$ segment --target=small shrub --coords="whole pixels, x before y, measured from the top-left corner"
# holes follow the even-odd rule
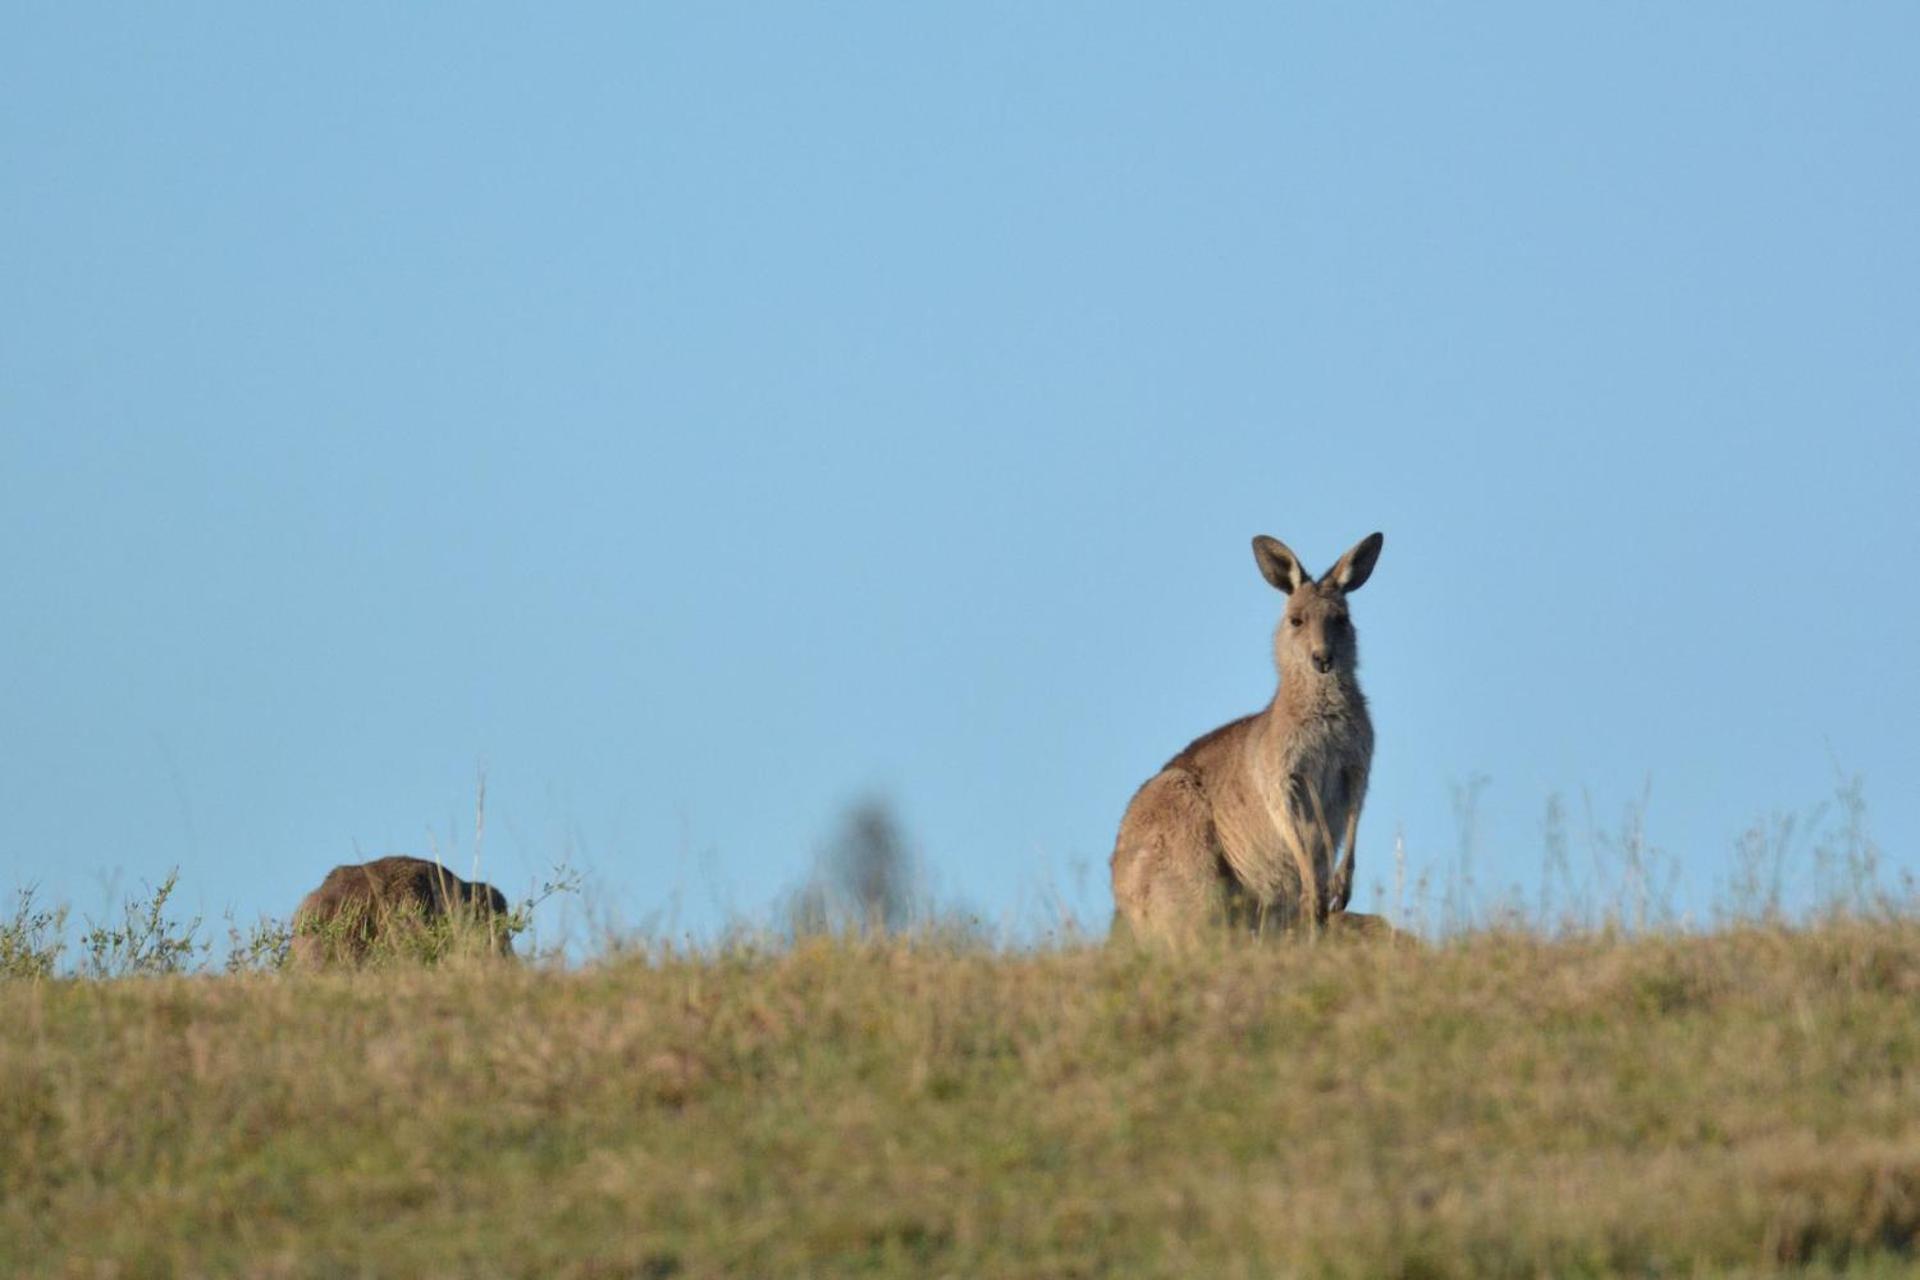
[[[0,925],[0,980],[13,979],[37,980],[51,977],[65,947],[64,930],[68,914],[66,907],[40,909],[34,902],[35,888],[18,889],[15,909],[11,919]]]
[[[510,940],[531,932],[535,911],[540,905],[557,896],[573,895],[580,892],[584,881],[582,873],[562,861],[554,866],[545,880],[529,895],[514,903],[504,919],[495,923],[495,928],[504,927]],[[536,951],[522,957],[528,959],[542,958],[536,944]],[[550,953],[557,956],[559,951]]]
[[[178,868],[173,869],[145,900],[129,899],[122,905],[122,918],[118,925],[89,921],[83,940],[86,956],[83,967],[88,975],[99,978],[169,975],[185,971],[206,946],[195,938],[202,922],[197,916],[183,926],[165,913],[178,882]]]
[[[225,967],[228,973],[278,972],[287,968],[290,959],[293,930],[289,924],[264,915],[243,931],[229,914],[229,949]]]

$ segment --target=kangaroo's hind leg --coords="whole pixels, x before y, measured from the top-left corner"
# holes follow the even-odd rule
[[[1123,924],[1137,935],[1169,939],[1190,936],[1218,923],[1224,914],[1227,896],[1211,808],[1192,773],[1170,767],[1147,782],[1135,796],[1123,819],[1111,864],[1117,926]]]

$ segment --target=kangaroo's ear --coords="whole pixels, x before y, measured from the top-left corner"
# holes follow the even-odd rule
[[[1347,552],[1323,578],[1322,582],[1336,587],[1345,592],[1357,590],[1369,579],[1383,545],[1383,534],[1376,532],[1363,539]]]
[[[1261,534],[1251,541],[1257,565],[1265,579],[1274,587],[1289,594],[1312,579],[1293,553],[1280,540]]]

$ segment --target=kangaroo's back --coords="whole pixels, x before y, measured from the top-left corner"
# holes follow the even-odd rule
[[[304,967],[321,967],[337,959],[355,963],[366,958],[377,941],[397,928],[413,927],[465,913],[477,921],[505,916],[509,908],[504,895],[490,884],[467,881],[434,861],[396,854],[365,863],[336,866],[294,911],[293,959]],[[511,946],[503,930],[496,949],[511,955]]]

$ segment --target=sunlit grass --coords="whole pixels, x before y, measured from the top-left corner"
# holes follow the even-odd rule
[[[0,983],[0,1272],[11,1274],[987,1275],[1477,1275],[1713,1273],[1796,1263],[1910,1265],[1920,1206],[1920,923],[1835,917],[1811,928],[1743,927],[1703,936],[1471,934],[1437,946],[1278,943],[1163,954],[1094,946],[1014,953],[941,941],[813,939],[785,948],[643,953],[575,970],[476,963],[299,977],[274,974]]]
[[[1888,888],[1883,860],[1844,790],[1833,822],[1757,824],[1710,928],[1680,918],[1658,899],[1663,856],[1632,817],[1593,846],[1617,858],[1580,881],[1553,824],[1539,905],[1474,905],[1466,873],[1441,886],[1399,875],[1385,908],[1425,939],[1282,938],[1152,950],[1086,939],[1012,945],[939,911],[905,934],[814,933],[786,921],[694,947],[609,930],[573,964],[540,947],[522,964],[406,935],[363,967],[314,975],[285,972],[287,928],[271,919],[231,930],[225,968],[168,907],[172,878],[70,942],[65,911],[22,893],[0,936],[0,1275],[959,1276],[1451,1276],[1911,1274],[1920,1258],[1920,903],[1910,879]],[[1794,858],[1825,876],[1823,896],[1794,912],[1783,905]],[[512,913],[524,929],[536,895],[574,891],[559,875]]]

